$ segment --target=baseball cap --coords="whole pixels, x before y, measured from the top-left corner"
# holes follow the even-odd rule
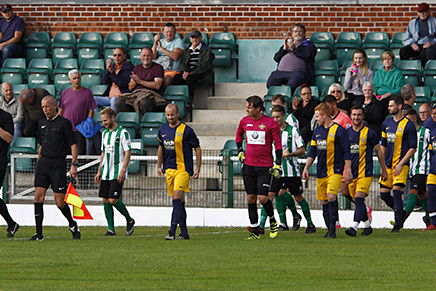
[[[420,5],[419,3],[417,10],[418,12],[422,12],[430,10],[430,6],[426,3],[421,3]]]
[[[192,32],[191,31],[190,37],[202,37],[202,35],[200,31],[196,30]]]
[[[10,11],[12,10],[12,6],[9,4],[5,4],[1,5],[1,9],[0,7],[1,12],[5,13]]]

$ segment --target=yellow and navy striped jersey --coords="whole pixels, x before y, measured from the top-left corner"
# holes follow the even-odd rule
[[[381,140],[381,145],[386,147],[386,166],[389,168],[394,168],[411,148],[416,149],[417,147],[417,134],[415,126],[408,118],[404,117],[397,122],[392,117],[388,117],[383,123],[382,127]],[[410,165],[407,162],[406,165]]]
[[[436,175],[436,127],[431,131],[430,138],[429,150],[430,152],[430,174]]]
[[[351,160],[349,148],[350,149],[347,131],[341,126],[334,122],[330,127],[326,128],[323,126],[318,126],[314,131],[311,142],[308,157],[317,158],[317,177],[322,178],[330,176],[334,174],[343,174],[344,168],[345,160]]]
[[[193,156],[192,149],[196,148],[200,146],[199,140],[192,128],[182,122],[175,128],[170,127],[168,123],[165,124],[160,127],[158,133],[158,140],[163,149],[163,170],[169,169],[184,170],[188,172],[192,177],[193,173]]]
[[[347,129],[350,145],[350,152],[352,164],[352,169],[353,179],[373,176],[373,154],[374,146],[378,144],[379,140],[378,136],[374,130],[365,125],[360,129],[361,130],[356,131],[351,127]]]

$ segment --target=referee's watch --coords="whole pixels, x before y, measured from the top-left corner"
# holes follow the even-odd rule
[[[77,162],[72,162],[71,165],[74,166],[78,167],[79,165],[79,163]]]

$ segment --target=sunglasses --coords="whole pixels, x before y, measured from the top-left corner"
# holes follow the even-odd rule
[[[113,57],[121,57],[123,55],[121,54],[113,54]]]
[[[335,91],[331,91],[331,93],[343,93],[341,91],[337,91],[333,90]]]

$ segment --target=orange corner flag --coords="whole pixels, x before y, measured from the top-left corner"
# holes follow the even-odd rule
[[[73,206],[73,218],[78,219],[89,219],[93,220],[93,219],[79,195],[74,187],[71,182],[70,182],[68,186],[67,192],[65,196],[64,201],[68,204]]]

